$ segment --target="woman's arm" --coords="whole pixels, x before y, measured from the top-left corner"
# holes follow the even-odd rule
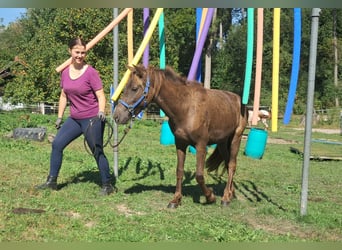
[[[98,100],[99,106],[99,112],[101,112],[105,113],[106,101],[106,99],[103,88],[101,89],[96,91],[95,93]]]
[[[66,107],[67,105],[67,98],[65,93],[63,89],[62,89],[59,100],[58,114],[58,118],[62,118]]]

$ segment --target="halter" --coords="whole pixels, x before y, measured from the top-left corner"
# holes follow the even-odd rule
[[[146,98],[149,91],[150,84],[150,80],[148,76],[145,88],[143,94],[134,104],[130,105],[120,99],[119,102],[120,103],[125,107],[127,108],[133,119],[135,117],[134,112],[135,109],[140,105],[142,101],[144,101],[144,105],[143,109],[145,109],[147,105],[147,103]]]

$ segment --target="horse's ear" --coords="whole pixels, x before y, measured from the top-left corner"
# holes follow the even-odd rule
[[[134,65],[132,66],[128,65],[126,66],[128,70],[129,69],[132,73],[133,72],[137,71],[135,70],[135,66]]]
[[[146,70],[144,67],[137,65],[133,65],[135,74],[140,78],[143,78],[144,74],[145,74]]]

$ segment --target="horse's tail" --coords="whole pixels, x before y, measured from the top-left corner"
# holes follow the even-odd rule
[[[206,163],[206,167],[209,173],[210,172],[217,170],[223,161],[224,160],[218,149],[217,145],[216,147],[212,154],[207,158]]]

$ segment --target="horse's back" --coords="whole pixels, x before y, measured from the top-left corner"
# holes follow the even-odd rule
[[[218,111],[224,113],[229,113],[229,114],[234,116],[237,118],[239,118],[241,114],[242,106],[241,99],[239,95],[235,93],[228,91],[211,89],[213,90],[208,90],[208,98],[210,103],[214,106],[218,107]]]
[[[220,90],[211,89],[207,89],[205,95],[204,101],[202,105],[204,110],[201,110],[197,113],[201,116],[199,113],[204,114],[206,121],[208,125],[209,130],[213,132],[213,134],[221,133],[221,137],[225,134],[230,134],[234,133],[238,130],[244,130],[247,122],[244,109],[241,100],[240,96],[232,92]]]

